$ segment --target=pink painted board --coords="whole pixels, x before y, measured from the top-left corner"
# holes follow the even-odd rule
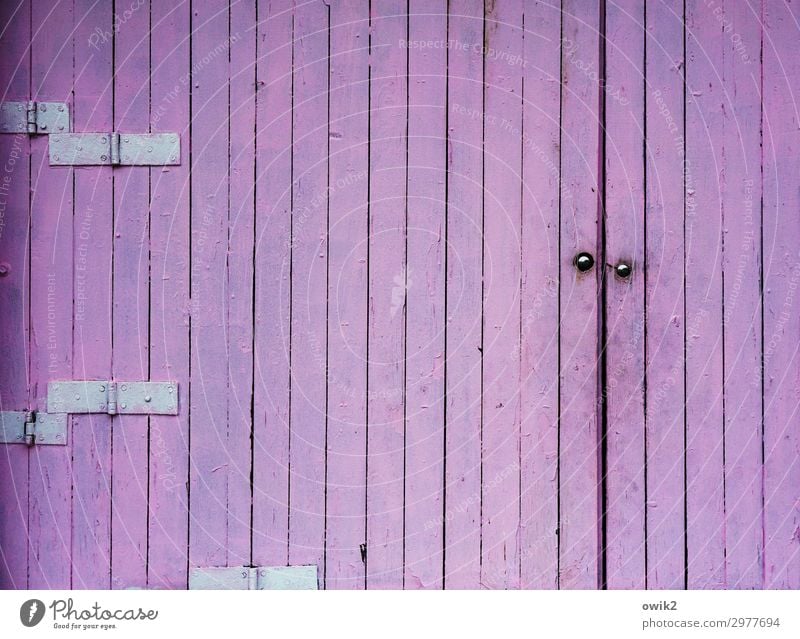
[[[579,252],[587,252],[597,257],[601,239],[598,233],[599,211],[599,177],[600,93],[598,76],[581,70],[599,68],[599,13],[597,5],[570,0],[563,3],[562,44],[561,134],[561,174],[563,182],[560,213],[560,303],[559,463],[559,587],[565,589],[596,588],[601,584],[599,549],[600,542],[599,477],[600,445],[598,426],[598,292],[601,264],[584,273],[578,271],[572,263]]]
[[[645,329],[644,302],[645,282],[644,243],[645,237],[644,196],[645,182],[643,157],[645,125],[644,65],[645,33],[642,28],[644,9],[642,3],[631,0],[606,6],[605,77],[605,259],[601,266],[605,279],[605,332],[606,372],[600,399],[606,410],[605,541],[606,584],[611,589],[644,588],[646,583],[645,524],[646,485],[645,470],[645,397],[644,393]],[[631,274],[626,277],[618,276],[615,269],[620,265],[630,266]]]
[[[727,33],[723,49],[724,127],[723,147],[725,180],[722,201],[724,225],[723,262],[724,409],[725,457],[725,587],[729,589],[761,589],[763,582],[763,503],[761,355],[762,350],[761,265],[761,61],[761,17],[746,3],[726,2],[724,14],[736,36]]]
[[[113,378],[122,381],[149,380],[150,280],[149,171],[140,167],[115,167],[113,172],[114,216],[113,261]],[[144,588],[147,584],[147,534],[148,530],[149,436],[148,417],[139,415],[115,416],[112,427],[112,534],[111,588]],[[115,53],[114,100],[114,130],[122,134],[148,132],[150,96],[150,2],[144,1],[142,7],[116,29],[112,43]]]
[[[190,161],[189,110],[190,84],[185,69],[189,68],[190,42],[181,36],[181,28],[190,21],[189,3],[185,1],[175,4],[153,3],[151,9],[151,50],[152,54],[150,128],[151,132],[176,133],[181,136],[181,165],[150,168],[150,375],[153,380],[177,381],[179,412],[178,416],[150,416],[148,548],[148,588],[187,588],[188,540],[188,475],[190,385],[189,370],[190,289],[189,168]]]
[[[444,435],[445,305],[446,220],[445,215],[446,152],[447,52],[445,48],[410,48],[409,56],[407,213],[408,217],[407,242],[408,251],[405,281],[407,335],[406,354],[406,403],[405,526],[404,583],[406,589],[427,588],[441,589],[443,560]],[[409,20],[409,41],[447,41],[447,3],[442,0],[416,2]]]
[[[111,167],[91,167],[75,172],[75,207],[73,247],[73,379],[112,379],[112,296],[114,200]],[[109,588],[111,584],[112,431],[114,422],[109,415],[88,414],[72,416],[71,454],[73,471],[72,506],[72,588]],[[72,119],[74,131],[113,131],[113,71],[114,49],[112,41],[103,42],[96,30],[106,30],[113,20],[111,7],[81,0],[75,4],[75,80]]]
[[[31,341],[29,407],[46,408],[47,381],[72,378],[73,290],[73,169],[69,167],[49,167],[47,135],[31,138],[31,175],[30,286]],[[68,588],[72,586],[71,553],[72,544],[71,503],[72,482],[71,451],[68,447],[48,446],[36,448],[30,452],[28,529],[29,541],[28,588]],[[31,100],[71,102],[73,87],[73,55],[72,50],[73,6],[64,2],[52,3],[36,0],[31,3],[32,27],[31,58]]]
[[[27,410],[29,406],[29,313],[30,295],[28,286],[30,205],[27,186],[30,182],[30,142],[26,133],[0,136],[0,161],[4,170],[0,180],[0,266],[5,268],[0,284],[0,339],[4,352],[4,362],[0,370],[0,411]],[[28,572],[27,534],[29,452],[23,445],[0,445],[0,589],[27,588]],[[0,23],[6,26],[0,45],[0,84],[3,101],[24,101],[28,99],[30,86],[30,56],[28,34],[31,16],[30,3],[26,1],[15,4],[3,3],[0,7]]]
[[[796,237],[800,231],[797,159],[800,148],[800,118],[795,106],[797,89],[800,78],[800,62],[793,50],[799,17],[797,7],[766,2],[763,8],[764,39],[763,60],[763,237],[764,349],[763,353],[764,471],[764,587],[775,589],[800,589],[800,515],[800,471],[798,418],[800,363],[797,336],[800,332],[800,302],[797,291],[800,274]]]
[[[368,294],[367,521],[366,576],[368,589],[402,588],[404,573],[404,490],[406,307],[406,237],[407,75],[408,49],[402,45],[408,40],[407,3],[394,0],[372,4],[370,28],[370,132]]]
[[[329,135],[327,118],[329,79],[329,6],[323,3],[305,2],[294,7],[293,69],[292,180],[291,312],[290,355],[291,391],[289,462],[290,476],[289,563],[322,565],[324,560],[325,502],[325,458],[327,394],[327,306],[326,302],[328,250],[328,169],[327,152]]]
[[[723,338],[720,329],[722,318],[722,193],[725,187],[724,158],[722,151],[724,89],[720,72],[723,62],[724,35],[716,23],[708,19],[708,8],[701,2],[687,2],[686,7],[686,154],[685,283],[686,361],[686,404],[687,576],[689,588],[720,588],[724,586],[724,554],[725,542],[723,478],[724,474],[723,407]]]
[[[330,34],[329,193],[328,334],[328,402],[325,549],[325,587],[337,589],[360,589],[365,587],[365,564],[361,550],[366,541],[366,466],[367,276],[367,215],[369,112],[369,4],[366,0],[354,0],[330,5],[331,30]]]
[[[291,1],[262,1],[258,5],[257,41],[256,156],[255,190],[256,194],[254,370],[253,457],[253,561],[255,565],[279,566],[288,564],[289,486],[289,399],[291,210],[292,70],[293,15]]]
[[[484,107],[488,116],[484,124],[484,223],[483,256],[484,269],[483,316],[482,472],[481,587],[493,589],[519,588],[520,578],[520,405],[519,400],[520,368],[520,309],[522,189],[522,67],[508,62],[521,57],[523,50],[523,2],[511,1],[490,5],[486,9],[484,28],[484,46],[492,55],[485,54]]]
[[[256,30],[253,26],[256,18],[256,4],[240,2],[230,4],[229,67],[230,86],[228,123],[230,139],[228,217],[228,250],[226,294],[228,351],[227,446],[231,458],[228,467],[228,532],[229,562],[233,565],[249,565],[251,556],[251,418],[253,383],[253,288],[254,266],[254,196],[253,183],[255,156],[255,137],[251,126],[237,126],[238,122],[252,123],[255,119],[255,65]]]
[[[482,279],[483,91],[483,57],[480,52],[483,36],[483,7],[478,3],[459,0],[450,3],[448,22],[449,40],[460,44],[448,50],[447,159],[447,293],[445,363],[446,416],[444,522],[444,587],[448,589],[478,588],[480,582],[481,504],[481,443]]]
[[[647,10],[646,65],[646,235],[645,273],[646,337],[646,449],[647,587],[657,589],[679,589],[685,587],[685,530],[684,331],[684,128],[683,124],[684,96],[683,2],[654,2]]]
[[[207,567],[241,564],[240,553],[229,543],[232,521],[230,501],[238,499],[235,464],[228,436],[228,355],[226,295],[229,229],[229,135],[228,120],[229,98],[229,52],[230,40],[228,8],[210,0],[203,0],[192,5],[192,27],[191,60],[193,66],[191,108],[191,318],[190,487],[189,565]]]
[[[526,3],[524,15],[525,25],[523,58],[512,64],[523,65],[523,88],[521,278],[521,348],[520,352],[521,468],[520,542],[521,588],[554,589],[558,584],[558,325],[559,232],[558,217],[560,194],[559,163],[560,48],[561,8],[547,2]]]

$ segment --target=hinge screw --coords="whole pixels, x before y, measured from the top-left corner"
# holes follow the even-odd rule
[[[103,392],[106,390],[105,385],[101,385],[100,387],[100,391]]]
[[[40,128],[44,130],[47,129],[47,125],[43,123],[43,124],[40,125]]]
[[[128,406],[124,403],[122,403],[121,406],[121,408],[126,409],[127,407]]]
[[[152,398],[148,395],[147,394],[144,398],[145,403],[146,402],[150,402]]]
[[[42,105],[39,105],[41,111],[46,112],[47,110],[47,108],[45,104],[40,104]]]
[[[8,263],[4,262],[0,264],[0,277],[3,277],[7,275],[10,271],[10,266]]]
[[[59,105],[58,107],[58,111],[61,112],[63,112],[64,108],[63,110],[63,105]]]

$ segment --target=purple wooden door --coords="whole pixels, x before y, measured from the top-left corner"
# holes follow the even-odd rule
[[[178,165],[50,166],[51,131],[0,133],[0,399],[6,443],[0,445],[0,586],[7,588],[188,588],[195,568],[315,566],[321,588],[800,588],[800,294],[800,226],[798,9],[778,0],[603,1],[335,0],[206,0],[178,1],[9,0],[0,4],[0,80],[4,102],[59,102],[69,106],[73,132],[175,133],[182,143]],[[47,412],[48,382],[73,380],[177,382],[179,413],[69,414],[66,446],[12,438],[12,412]]]

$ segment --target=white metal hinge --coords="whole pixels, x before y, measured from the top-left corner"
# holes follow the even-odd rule
[[[48,383],[47,404],[49,413],[105,413],[110,415],[123,414],[147,414],[178,415],[178,384],[172,381],[156,382],[101,380],[88,380],[84,381],[56,381]]]
[[[67,445],[67,414],[55,414],[36,411],[2,411],[0,415],[0,443],[12,444],[41,445]]]
[[[189,589],[194,590],[318,590],[317,565],[300,565],[298,566],[263,567],[229,567],[195,568],[190,571],[189,578]]]
[[[111,132],[109,133],[68,133],[51,135],[49,139],[49,160],[51,165],[96,165],[127,166],[180,165],[180,136],[176,133],[150,134],[139,134]]]
[[[70,132],[69,106],[65,103],[57,102],[47,102],[25,101],[23,102],[3,102],[0,106],[0,132],[5,133],[52,134]]]

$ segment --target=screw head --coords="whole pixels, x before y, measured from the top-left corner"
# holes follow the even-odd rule
[[[577,269],[581,272],[587,272],[593,267],[594,263],[594,259],[592,255],[586,252],[580,252],[574,259],[574,264]]]
[[[152,400],[151,396],[147,395],[144,397],[144,401],[149,403]]]
[[[616,274],[621,278],[626,279],[632,274],[632,267],[628,264],[622,262],[616,265],[615,270]]]
[[[3,277],[8,275],[11,269],[10,270],[10,266],[11,265],[6,262],[2,262],[1,264],[0,262],[0,277]]]

